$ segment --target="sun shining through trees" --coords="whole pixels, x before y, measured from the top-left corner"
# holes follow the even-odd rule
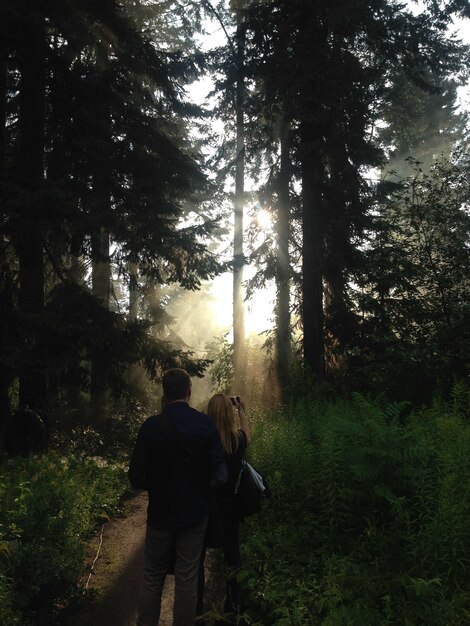
[[[274,325],[274,306],[276,294],[275,286],[273,280],[268,280],[264,285],[250,291],[244,302],[245,314],[245,336],[248,337],[272,330]],[[272,245],[273,228],[272,215],[268,209],[259,207],[255,204],[251,212],[253,216],[252,220],[248,227],[248,231],[252,230],[247,251],[248,258],[244,274],[245,284],[248,284],[259,270],[256,258],[250,260],[250,252],[269,241],[269,245]]]
[[[247,622],[275,626],[370,624],[437,626],[470,623],[470,494],[465,494],[470,454],[470,216],[468,211],[470,168],[470,6],[468,0],[110,0],[92,3],[81,0],[2,0],[0,38],[0,625],[31,626],[63,622],[57,612],[68,605],[82,566],[82,540],[112,509],[123,491],[122,476],[140,424],[161,407],[163,371],[183,367],[196,382],[192,402],[203,409],[215,389],[247,394],[255,423],[250,456],[271,472],[273,493],[271,508],[246,533],[249,566],[239,576],[253,591]],[[236,377],[240,353],[249,365]],[[298,524],[292,534],[286,514]]]
[[[271,215],[267,209],[260,208],[256,213],[256,222],[260,229],[268,230],[272,230],[272,219]]]
[[[254,296],[244,303],[245,309],[245,335],[247,338],[254,334],[262,333],[273,328],[273,311],[275,296],[275,290],[273,284],[264,289],[258,290]],[[214,279],[210,292],[212,298],[208,304],[208,308],[212,315],[217,326],[229,333],[229,340],[232,340],[231,330],[232,328],[232,275],[227,273]],[[248,280],[254,274],[254,269],[247,265],[245,275]]]

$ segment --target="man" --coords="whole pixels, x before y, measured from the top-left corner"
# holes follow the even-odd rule
[[[149,495],[144,572],[139,602],[138,626],[157,626],[160,613],[162,589],[173,558],[175,558],[175,595],[173,617],[173,626],[193,626],[196,612],[198,569],[209,512],[211,490],[227,481],[227,470],[219,434],[210,418],[190,407],[191,381],[186,371],[176,368],[164,372],[163,383],[165,407],[162,414],[152,416],[145,421],[140,429],[129,467],[129,478],[133,487],[146,489]]]

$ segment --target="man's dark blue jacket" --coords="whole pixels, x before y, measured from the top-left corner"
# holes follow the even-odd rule
[[[224,483],[227,479],[227,470],[222,445],[218,431],[211,419],[206,415],[193,409],[184,400],[168,404],[165,409],[167,417],[176,428],[177,432],[167,426],[163,417],[159,415],[150,416],[141,426],[131,460],[129,470],[129,479],[133,487],[144,489],[149,492],[148,524],[159,529],[172,529],[199,522],[208,516],[212,489]]]

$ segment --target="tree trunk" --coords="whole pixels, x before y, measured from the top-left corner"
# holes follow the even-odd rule
[[[92,240],[92,253],[93,257],[92,266],[92,293],[97,297],[104,308],[109,309],[110,302],[111,284],[110,249],[110,237],[109,232],[102,227],[97,234],[95,234]]]
[[[148,316],[152,323],[152,333],[154,337],[164,338],[165,330],[164,320],[162,315],[163,311],[162,300],[162,289],[160,283],[151,283],[149,279],[146,289],[146,296],[145,298],[147,302]]]
[[[19,261],[19,306],[25,321],[31,332],[30,341],[32,348],[28,363],[23,366],[20,378],[19,397],[20,405],[41,411],[46,406],[46,366],[44,342],[38,323],[44,314],[44,270],[42,225],[37,215],[36,200],[44,179],[45,85],[46,44],[45,33],[45,19],[34,2],[30,2],[24,24],[19,53],[20,71],[20,106],[19,127],[20,145],[19,174],[26,200],[17,240],[17,249]]]
[[[8,60],[8,48],[3,29],[1,29],[0,32],[0,185],[2,185],[4,180],[5,166],[6,142],[6,115],[7,93]]]
[[[66,378],[67,382],[65,389],[65,395],[67,403],[72,412],[79,411],[80,401],[80,393],[83,389],[81,369],[81,363],[82,357],[78,352],[68,356],[68,365]],[[81,256],[82,244],[82,235],[77,233],[72,233],[70,241],[70,252],[68,262],[68,278],[70,282],[77,285],[84,286],[86,273],[84,261]]]
[[[243,247],[244,190],[245,156],[244,121],[244,59],[245,33],[242,21],[241,9],[240,5],[237,9],[236,56],[237,72],[236,95],[236,156],[234,226],[234,258],[233,281],[233,337],[234,359],[234,388],[243,388],[245,379],[246,359],[244,308],[243,277],[244,260]]]
[[[138,320],[138,306],[139,302],[138,281],[138,268],[136,263],[130,262],[129,265],[129,309],[128,316],[129,320],[134,321]]]
[[[325,210],[328,216],[328,232],[325,238],[324,266],[323,267],[325,328],[328,344],[326,352],[327,362],[337,368],[342,366],[346,361],[346,349],[354,340],[356,323],[348,293],[348,276],[353,267],[354,258],[351,237],[354,227],[359,228],[361,209],[359,174],[356,166],[350,162],[344,131],[338,124],[330,134],[328,145],[329,194],[328,205]]]
[[[82,253],[83,235],[77,232],[71,232],[70,247],[69,270],[69,279],[75,284],[84,286],[85,282],[85,277],[86,273],[85,264]]]
[[[109,232],[102,227],[99,232],[92,237],[92,294],[97,297],[103,307],[109,310],[111,284],[110,249],[110,241]],[[91,405],[93,417],[96,422],[101,422],[105,420],[106,416],[107,366],[106,360],[101,350],[97,346],[92,356],[91,369]]]
[[[302,254],[302,308],[304,339],[303,344],[305,365],[314,375],[318,383],[324,379],[325,372],[324,355],[323,274],[322,260],[323,254],[322,199],[322,191],[323,169],[321,157],[321,146],[320,142],[308,121],[303,121],[301,129],[301,146],[302,200],[302,229],[303,233]]]
[[[4,28],[1,28],[0,33],[1,38],[0,45],[0,190],[2,198],[4,194],[6,141],[6,113],[8,58],[8,50]],[[2,234],[0,240],[0,315],[1,322],[0,329],[0,340],[3,345],[9,334],[9,313],[12,307],[12,297],[9,276],[9,269],[6,254],[4,235]],[[0,367],[0,431],[10,418],[10,410],[9,391],[12,380],[12,373],[10,368]]]
[[[278,211],[276,228],[277,244],[277,262],[278,266],[276,280],[277,288],[276,327],[276,369],[281,401],[285,402],[287,398],[287,390],[289,383],[289,374],[291,358],[290,302],[290,289],[289,285],[290,271],[289,243],[290,237],[290,197],[289,188],[291,173],[291,164],[289,151],[290,147],[290,134],[289,123],[283,115],[280,124],[280,144],[281,156],[278,193]]]
[[[47,177],[50,182],[55,185],[62,183],[67,175],[67,156],[65,152],[64,127],[67,122],[67,114],[64,110],[64,101],[72,97],[64,83],[63,74],[61,77],[59,57],[60,53],[58,39],[54,37],[51,49],[50,57],[50,72],[51,76],[48,99],[50,111],[48,117],[48,150],[46,158]]]
[[[92,292],[104,308],[109,309],[111,289],[110,236],[109,229],[104,225],[110,219],[111,207],[112,171],[109,159],[102,160],[101,154],[95,154],[94,159],[93,191],[96,215],[96,221],[100,222],[92,237]],[[97,148],[107,151],[111,149],[111,134],[110,87],[108,75],[109,61],[106,41],[101,41],[98,46],[96,68],[97,75],[96,116]],[[105,356],[98,347],[92,356],[91,371],[91,395],[92,413],[96,422],[105,421],[106,413],[107,372],[108,366]]]

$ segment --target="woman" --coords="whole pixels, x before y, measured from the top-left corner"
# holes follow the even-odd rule
[[[219,432],[224,450],[228,471],[228,481],[217,490],[216,500],[220,513],[222,528],[221,539],[226,565],[230,569],[226,584],[226,594],[224,609],[225,613],[238,613],[240,606],[240,586],[235,576],[235,571],[241,567],[241,561],[239,537],[239,523],[243,518],[237,509],[235,497],[235,488],[241,469],[243,457],[250,440],[250,433],[243,399],[238,396],[233,398],[221,393],[213,396],[209,402],[207,412],[214,422]],[[200,582],[198,605],[198,614],[202,614],[202,599],[204,588],[204,555],[203,553]]]

